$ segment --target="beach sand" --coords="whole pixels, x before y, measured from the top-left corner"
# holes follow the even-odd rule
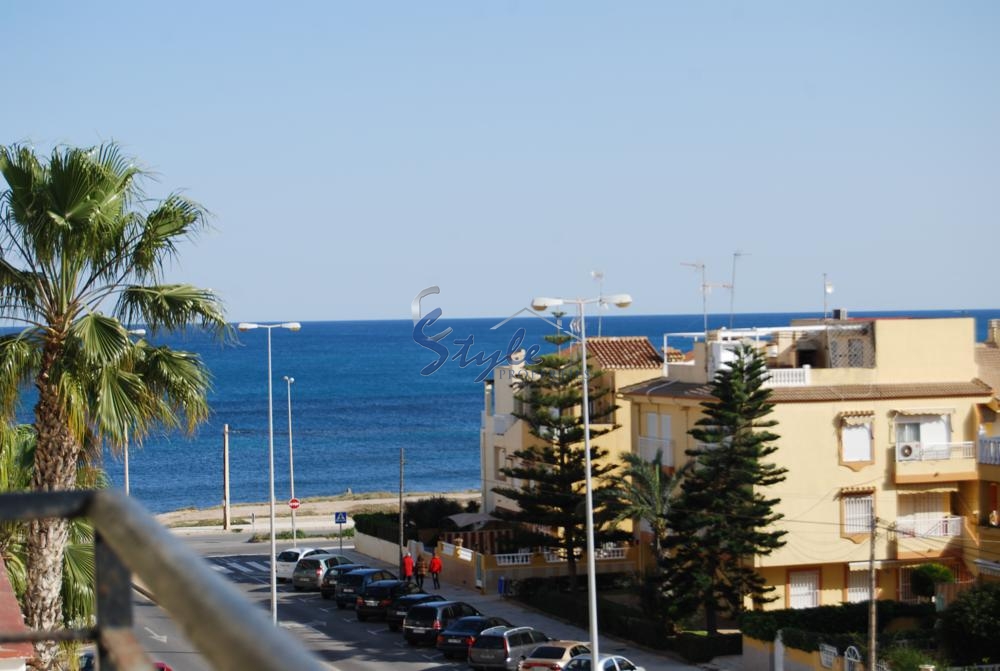
[[[298,528],[317,527],[333,527],[333,513],[346,512],[350,516],[356,513],[391,510],[398,511],[399,497],[388,492],[374,493],[345,494],[328,497],[302,498],[300,507],[296,511],[296,524]],[[155,515],[156,519],[167,528],[221,526],[223,517],[222,505],[201,509],[184,509]],[[230,518],[235,527],[249,524],[254,515],[259,525],[270,516],[270,505],[266,502],[256,503],[235,503],[231,505]],[[451,499],[464,503],[469,500],[480,501],[481,493],[474,491],[446,492],[404,493],[404,502],[440,497]],[[275,526],[291,528],[291,510],[285,500],[275,502]]]

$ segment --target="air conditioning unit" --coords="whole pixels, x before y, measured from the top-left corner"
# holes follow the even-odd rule
[[[920,459],[920,443],[901,443],[897,445],[897,461],[911,461]]]

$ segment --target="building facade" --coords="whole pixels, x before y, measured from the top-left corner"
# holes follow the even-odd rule
[[[974,319],[846,319],[801,321],[782,328],[722,330],[699,335],[684,361],[669,360],[660,377],[623,388],[619,395],[630,407],[632,449],[648,458],[662,448],[668,466],[679,467],[695,445],[688,432],[702,415],[702,403],[711,399],[709,382],[741,342],[758,346],[767,363],[778,450],[770,459],[788,470],[785,481],[768,489],[768,496],[777,498],[786,545],[770,555],[752,559],[778,598],[771,607],[802,607],[868,600],[872,518],[876,519],[874,543],[878,598],[913,599],[909,576],[913,566],[932,561],[948,565],[961,577],[1000,575],[1000,533],[997,492],[1000,481],[1000,433],[996,386],[1000,381],[999,324],[993,324],[987,343],[976,344]],[[696,334],[668,334],[666,341],[690,338]]]

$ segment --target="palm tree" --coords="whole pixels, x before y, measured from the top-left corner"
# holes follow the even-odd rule
[[[174,193],[159,202],[145,199],[139,184],[144,174],[111,143],[92,148],[56,148],[45,164],[26,146],[0,147],[0,170],[9,188],[0,195],[0,317],[25,324],[23,331],[0,340],[0,407],[11,414],[22,384],[34,382],[38,395],[33,415],[37,444],[31,485],[37,491],[73,489],[86,444],[99,453],[101,442],[122,446],[127,431],[139,441],[156,423],[192,429],[207,416],[208,373],[197,356],[130,340],[127,325],[142,324],[153,333],[199,324],[221,335],[228,332],[219,300],[209,291],[185,284],[162,284],[163,266],[177,254],[177,243],[202,229],[206,214],[200,206]],[[28,536],[27,588],[24,603],[28,625],[39,630],[53,630],[61,619],[62,556],[70,534],[68,521],[48,519],[30,522]],[[52,642],[36,643],[37,667],[48,670],[55,665],[56,647]]]
[[[87,519],[76,518],[70,524],[70,541],[64,554],[62,591],[63,597],[63,620],[68,624],[81,627],[92,626],[96,606],[93,528]],[[30,489],[36,441],[33,427],[29,425],[10,426],[0,422],[0,493],[26,491]],[[27,523],[17,521],[0,523],[0,557],[4,562],[9,580],[17,597],[23,599],[26,588]],[[107,482],[102,469],[83,466],[77,471],[77,484],[79,488],[106,488]],[[74,650],[80,646],[69,643]]]
[[[646,461],[636,453],[623,453],[622,458],[624,466],[609,486],[601,490],[602,499],[613,516],[612,521],[616,525],[624,521],[638,519],[649,524],[653,534],[653,554],[659,561],[661,540],[668,533],[667,516],[673,500],[673,493],[693,462],[688,462],[681,468],[668,474],[664,468],[662,450],[658,450],[652,461]]]

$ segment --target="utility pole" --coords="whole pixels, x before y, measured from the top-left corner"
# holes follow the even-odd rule
[[[229,530],[231,525],[230,494],[229,469],[229,425],[224,423],[223,438],[223,530]]]
[[[736,263],[738,258],[742,256],[749,255],[737,249],[733,254],[731,280],[729,285],[731,298],[730,313],[730,319],[729,328],[732,329],[734,324],[735,292],[736,276]]]
[[[869,651],[867,668],[872,671],[876,670],[877,653],[876,649],[877,641],[876,633],[877,627],[876,586],[875,553],[876,527],[877,519],[875,515],[874,498],[873,493],[870,520],[870,546],[869,569],[869,620],[868,645]]]
[[[400,445],[399,462],[399,544],[400,548],[399,567],[399,574],[402,579],[404,574],[403,570],[404,548],[405,543],[404,536],[404,517],[403,498],[404,476],[404,447]]]

